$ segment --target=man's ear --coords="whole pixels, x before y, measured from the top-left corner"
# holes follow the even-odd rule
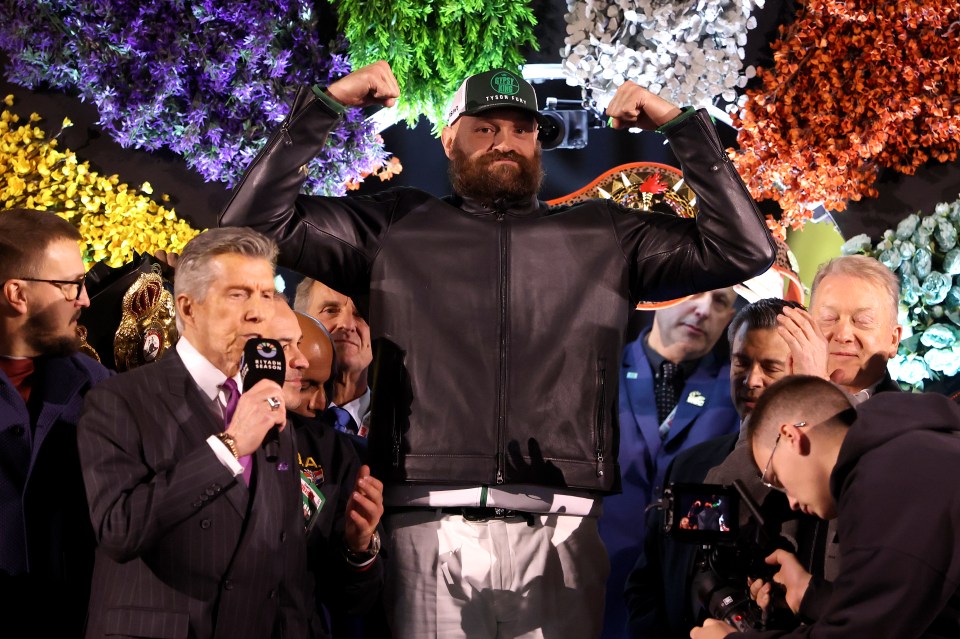
[[[899,345],[902,335],[903,328],[899,325],[896,325],[893,331],[892,338],[893,343],[889,352],[889,359],[894,358],[897,354]]]
[[[177,316],[181,318],[185,326],[192,323],[192,312],[194,309],[194,302],[188,295],[180,294],[175,300]]]
[[[810,439],[808,433],[801,427],[795,424],[782,424],[781,429],[782,437],[793,451],[802,456],[807,456],[810,452]]]
[[[457,130],[457,123],[443,128],[441,132],[441,141],[446,155],[448,159],[452,159],[452,152]]]
[[[0,302],[8,306],[18,313],[22,315],[27,313],[28,305],[26,293],[26,288],[21,280],[10,279],[4,282],[2,289],[2,298]]]

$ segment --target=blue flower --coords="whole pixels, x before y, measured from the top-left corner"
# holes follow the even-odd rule
[[[960,372],[960,348],[955,346],[951,348],[929,350],[924,356],[924,361],[931,370],[940,373],[946,377],[951,377]]]
[[[899,354],[888,362],[888,370],[892,378],[914,386],[922,385],[923,380],[928,379],[932,379],[932,373],[926,362],[922,359],[913,354],[907,355]]]
[[[922,285],[921,290],[921,295],[925,304],[930,305],[937,304],[944,301],[951,288],[952,282],[951,278],[941,273],[934,271],[927,276]]]
[[[947,348],[955,345],[960,334],[959,330],[947,324],[939,323],[931,326],[924,331],[920,338],[920,342],[925,346],[936,349]]]

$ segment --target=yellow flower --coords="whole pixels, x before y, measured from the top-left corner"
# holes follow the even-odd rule
[[[20,207],[54,211],[77,226],[83,237],[84,257],[88,264],[103,260],[113,267],[121,266],[132,258],[133,252],[152,253],[159,249],[179,252],[187,242],[199,233],[177,217],[173,209],[168,209],[149,197],[154,190],[148,181],[137,190],[122,182],[118,175],[102,176],[90,169],[88,162],[80,162],[70,149],[56,150],[56,142],[37,126],[16,126],[19,120],[15,114],[4,109],[0,114],[0,198],[6,208]],[[61,124],[65,128],[73,125],[68,117]],[[12,95],[3,100],[9,106],[13,104]],[[34,123],[40,119],[35,113],[29,120]],[[159,199],[169,203],[169,197],[165,194]]]

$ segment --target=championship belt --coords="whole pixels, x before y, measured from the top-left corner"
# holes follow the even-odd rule
[[[608,170],[584,187],[568,195],[548,201],[548,205],[573,204],[591,199],[610,199],[623,206],[637,210],[637,214],[642,215],[651,212],[671,214],[683,218],[695,218],[698,212],[696,195],[686,183],[680,170],[672,166],[650,162],[636,162],[621,165]],[[781,240],[774,238],[777,245],[777,255],[774,266],[766,272],[741,284],[735,285],[734,289],[749,302],[766,297],[777,297],[804,303],[804,288],[797,274],[797,263],[788,246]],[[655,310],[672,306],[682,302],[691,296],[658,302],[641,301],[637,306],[637,310]]]
[[[114,356],[117,370],[120,372],[157,361],[178,338],[175,322],[175,307],[172,295],[165,287],[158,268],[154,267],[150,272],[141,273],[135,282],[131,285],[123,296],[121,320],[114,339]]]

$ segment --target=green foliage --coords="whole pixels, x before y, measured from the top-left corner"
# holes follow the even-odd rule
[[[354,69],[384,59],[390,64],[400,86],[399,114],[412,126],[422,114],[428,118],[437,132],[443,123],[445,110],[459,85],[467,76],[497,67],[519,69],[524,59],[520,48],[526,45],[537,48],[533,30],[535,19],[531,8],[525,0],[338,0],[339,27],[349,41],[349,55]]]

